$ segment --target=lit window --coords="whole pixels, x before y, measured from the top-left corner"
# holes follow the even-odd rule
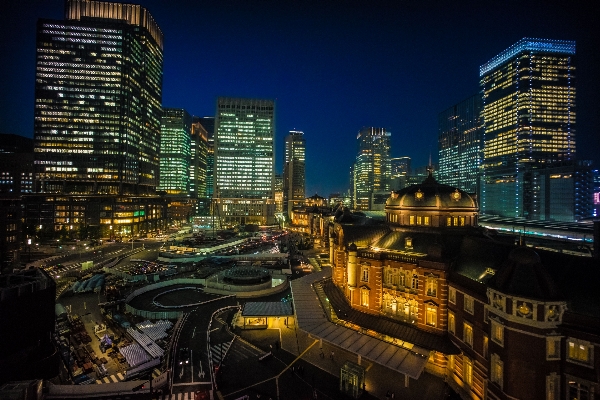
[[[422,225],[422,216],[417,216],[417,225]]]
[[[451,287],[449,287],[449,302],[453,304],[456,304],[456,292],[455,288]]]
[[[471,359],[465,356],[463,360],[463,382],[468,385],[470,386],[472,385],[473,365]]]
[[[472,347],[473,345],[473,329],[471,325],[467,323],[463,323],[463,341],[468,345]]]
[[[415,223],[415,217],[414,215],[410,215],[409,218],[409,223],[410,225],[414,225]]]
[[[361,280],[364,282],[368,282],[369,280],[369,267],[367,266],[363,266],[362,269]]]
[[[474,312],[474,302],[472,297],[465,294],[464,297],[464,310],[471,314],[475,313]]]
[[[452,226],[452,219],[451,217],[447,217],[446,225],[448,226]]]
[[[453,313],[449,311],[448,316],[448,331],[453,334],[455,334],[455,317]]]
[[[570,338],[567,341],[567,360],[572,362],[581,363],[588,365],[593,365],[593,345],[588,342],[576,339]]]
[[[553,336],[545,338],[547,339],[547,347],[546,345],[547,353],[547,360],[555,360],[560,359],[560,350],[561,338],[559,337],[551,337]]]
[[[369,289],[365,288],[362,288],[361,291],[361,305],[365,307],[368,307],[369,305]]]
[[[427,276],[426,288],[426,292],[427,296],[434,297],[436,297],[437,291],[437,277],[429,276],[428,278]]]
[[[491,381],[497,384],[502,388],[503,384],[503,363],[500,358],[497,354],[492,354],[491,359]]]
[[[498,322],[494,320],[491,320],[491,335],[492,341],[493,341],[501,346],[503,346],[504,342],[504,326]]]
[[[405,237],[405,248],[410,249],[412,249],[412,239],[411,237],[407,237],[406,239]]]
[[[418,290],[419,286],[418,275],[414,274],[412,278],[412,283],[411,288],[415,290]]]
[[[425,216],[424,219],[424,225],[428,225],[426,226],[430,225],[430,218],[429,216]]]
[[[437,307],[434,305],[427,305],[426,312],[426,324],[430,326],[434,326],[435,328],[437,321]]]

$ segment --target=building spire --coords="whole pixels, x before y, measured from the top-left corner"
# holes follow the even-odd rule
[[[433,169],[432,160],[431,149],[430,151],[429,158],[429,162],[427,168],[428,173],[428,177],[433,177]]]

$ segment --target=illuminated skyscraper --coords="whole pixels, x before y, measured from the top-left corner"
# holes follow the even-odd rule
[[[481,210],[486,214],[535,219],[544,211],[540,209],[540,185],[533,170],[558,162],[575,159],[575,131],[576,113],[575,64],[574,60],[576,47],[574,41],[524,38],[480,67],[480,85],[483,97],[484,142],[483,173],[481,193]]]
[[[284,186],[283,191],[283,197],[284,209],[290,216],[293,207],[303,204],[305,197],[305,155],[306,145],[305,140],[301,131],[290,131],[285,140],[285,149],[283,169],[283,182]]]
[[[391,133],[384,128],[365,127],[358,132],[357,139],[358,150],[353,172],[353,179],[355,199],[354,203],[354,207],[359,210],[369,210],[372,206],[372,197],[374,192],[385,192],[390,190],[390,176],[391,172],[390,151],[390,145]]]
[[[439,114],[438,119],[439,134],[438,139],[439,161],[438,178],[439,182],[458,188],[472,194],[478,194],[481,161],[482,157],[483,137],[483,128],[480,116],[482,106],[481,95],[477,94],[451,107]]]
[[[37,26],[37,60],[35,94],[35,171],[38,192],[91,194],[131,194],[154,193],[159,181],[159,157],[163,62],[163,35],[150,13],[139,5],[113,3],[90,0],[66,0],[65,20],[39,20]]]
[[[407,156],[397,157],[390,159],[391,170],[390,179],[390,190],[400,190],[407,186],[406,185],[407,180],[411,173],[411,158]]]
[[[208,173],[208,160],[207,162],[209,148],[208,147],[208,133],[203,123],[204,118],[192,117],[191,138],[191,147],[190,168],[189,172],[190,178],[190,196],[194,198],[206,198],[208,181],[207,175]]]
[[[274,172],[274,102],[270,100],[232,98],[219,98],[217,102],[217,111],[215,129],[215,148],[214,197],[218,199],[220,217],[228,224],[244,224],[248,223],[271,224],[275,222],[273,186]]]
[[[204,183],[204,192],[202,192],[202,188],[199,188],[198,193],[198,197],[212,198],[214,186],[214,137],[215,117],[204,117],[194,117],[194,122],[200,124],[205,134],[204,141],[205,143],[200,146],[206,146],[205,150],[200,149],[199,157],[205,157],[205,159],[200,161],[201,164],[205,164]],[[202,177],[198,177],[198,185],[202,185]]]
[[[191,175],[188,171],[193,172],[194,179],[198,172],[194,170],[190,170],[191,148],[191,139],[192,121],[191,117],[186,110],[179,108],[165,108],[163,112],[161,127],[160,170],[160,182],[158,190],[163,191],[170,195],[188,195],[190,191],[190,181]]]

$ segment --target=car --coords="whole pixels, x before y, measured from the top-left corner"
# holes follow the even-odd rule
[[[181,365],[185,364],[189,364],[190,354],[190,352],[188,348],[186,347],[182,347],[184,348],[180,348],[179,353],[179,364]]]

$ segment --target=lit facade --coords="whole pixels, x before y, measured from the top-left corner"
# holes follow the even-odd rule
[[[284,208],[283,209],[284,188],[283,184],[284,180],[282,174],[275,174],[274,179],[274,190],[275,212],[278,213],[282,213]]]
[[[593,398],[600,391],[600,380],[596,372],[600,367],[600,301],[581,294],[593,292],[598,277],[597,260],[529,248],[495,240],[479,228],[477,206],[468,193],[447,185],[438,184],[431,175],[425,181],[392,194],[386,203],[386,223],[358,216],[337,215],[330,229],[331,284],[326,280],[322,285],[329,300],[343,296],[351,308],[335,315],[339,323],[385,342],[425,355],[424,370],[443,379],[464,399],[570,399]]]
[[[160,169],[160,182],[158,190],[166,192],[169,195],[188,195],[190,191],[190,179],[196,177],[197,171],[190,170],[191,150],[191,141],[192,121],[191,117],[186,110],[178,108],[164,108],[161,123]],[[188,171],[196,173],[192,176]]]
[[[305,157],[306,145],[305,140],[301,131],[290,131],[285,140],[285,148],[283,168],[283,198],[284,208],[289,216],[292,209],[302,203],[305,198]]]
[[[407,179],[411,172],[411,158],[407,156],[397,157],[390,159],[391,170],[390,183],[390,190],[398,190],[403,189],[406,185]]]
[[[532,170],[549,164],[575,159],[576,143],[575,137],[576,123],[575,41],[524,38],[480,67],[480,83],[483,99],[484,142],[483,171],[481,194],[482,213],[511,217],[522,217],[531,219],[540,212],[539,195]]]
[[[168,199],[158,196],[132,196],[86,195],[31,194],[23,196],[24,221],[27,226],[32,227],[36,236],[50,237],[59,233],[63,232],[74,238],[83,238],[87,235],[99,238],[123,238],[135,236],[145,237],[150,232],[164,231],[167,227]]]
[[[39,192],[85,194],[130,194],[153,193],[159,182],[160,119],[162,114],[163,35],[159,28],[147,10],[137,5],[77,0],[68,0],[66,4],[65,20],[39,20],[37,27],[37,42],[34,125],[35,153],[35,175]]]
[[[203,125],[197,117],[194,117],[191,129],[190,160],[189,176],[190,178],[190,196],[194,198],[205,198],[208,184],[207,179],[208,167],[207,157],[208,159],[208,133]]]
[[[478,194],[483,143],[483,128],[480,116],[482,105],[481,95],[477,94],[451,107],[439,114],[438,119],[438,142],[439,160],[438,179],[442,183],[454,186],[473,194]]]
[[[203,128],[199,130],[206,133],[205,137],[201,135],[198,151],[191,154],[193,159],[197,153],[200,167],[205,164],[205,173],[200,175],[199,174],[198,181],[199,188],[197,192],[197,197],[212,198],[214,186],[214,137],[215,117],[194,117],[194,123],[199,125]],[[204,176],[204,193],[202,190],[202,175]]]
[[[244,224],[248,223],[271,224],[275,222],[275,209],[273,189],[274,171],[274,125],[275,105],[272,100],[233,98],[222,98],[217,99],[217,112],[215,124],[215,141],[214,197],[217,198],[220,216],[226,224]]]
[[[355,198],[354,203],[355,209],[362,210],[370,210],[372,205],[371,202],[373,192],[390,191],[390,176],[391,172],[390,151],[390,147],[391,133],[384,128],[365,127],[358,132],[357,139],[357,155],[352,172],[353,188]]]

